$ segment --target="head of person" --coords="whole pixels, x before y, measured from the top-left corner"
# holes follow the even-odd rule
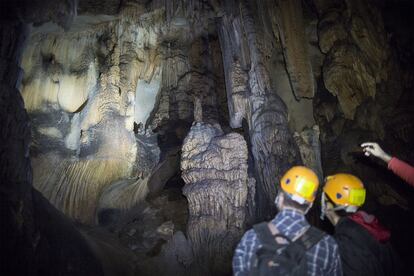
[[[325,178],[325,182],[322,193],[321,202],[321,219],[323,219],[326,215],[330,221],[335,225],[339,217],[345,216],[351,213],[355,213],[363,204],[365,202],[366,192],[363,182],[357,177],[353,175],[344,173],[339,173]]]
[[[317,175],[310,169],[306,167],[302,166],[294,166],[286,172],[280,181],[280,189],[278,194],[275,200],[276,205],[279,211],[287,208],[294,209],[305,214],[309,211],[315,199],[319,185],[319,181]]]

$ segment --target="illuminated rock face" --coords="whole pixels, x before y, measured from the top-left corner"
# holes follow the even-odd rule
[[[123,179],[137,179],[144,174],[148,175],[157,163],[142,167],[136,158],[149,159],[152,152],[146,152],[146,148],[137,143],[134,131],[134,122],[144,125],[154,106],[162,77],[159,56],[155,55],[157,25],[159,30],[161,17],[156,12],[143,20],[135,19],[125,15],[121,21],[110,17],[95,21],[81,17],[76,20],[74,24],[86,24],[85,28],[77,27],[65,34],[56,31],[52,28],[40,28],[34,31],[24,55],[22,65],[25,72],[22,88],[22,93],[26,107],[33,121],[34,144],[32,148],[36,153],[33,158],[34,184],[55,206],[74,219],[89,223],[95,223],[97,206],[102,192],[114,182]],[[131,197],[129,207],[146,197],[146,183],[136,190],[143,191],[142,195]]]
[[[244,231],[244,224],[246,217],[246,206],[248,190],[247,157],[248,153],[246,143],[241,135],[236,133],[224,134],[220,126],[199,122],[193,125],[183,144],[181,162],[182,177],[186,184],[183,191],[189,203],[189,220],[187,226],[187,234],[193,246],[193,250],[198,264],[207,263],[209,273],[221,275],[231,271],[230,262],[233,250]]]
[[[22,63],[25,73],[22,85],[22,94],[28,111],[33,121],[33,153],[34,184],[55,206],[74,219],[91,224],[96,223],[98,213],[104,208],[126,209],[143,200],[148,192],[154,193],[160,190],[167,181],[179,171],[177,152],[193,119],[193,98],[201,98],[205,120],[225,121],[226,103],[222,76],[216,73],[222,71],[220,48],[217,39],[209,39],[208,22],[198,22],[199,26],[193,25],[197,33],[187,32],[190,24],[183,24],[175,14],[167,15],[171,10],[166,11],[164,6],[154,3],[151,11],[143,12],[141,5],[124,5],[119,17],[103,16],[80,16],[73,23],[73,29],[61,34],[56,26],[48,25],[33,29]],[[165,140],[162,157],[158,143],[147,142],[157,140],[154,130]],[[204,10],[196,17],[200,18],[209,11]],[[178,9],[175,3],[170,9]]]

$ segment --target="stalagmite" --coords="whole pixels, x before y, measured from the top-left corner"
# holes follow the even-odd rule
[[[195,122],[184,142],[182,151],[181,164],[182,176],[186,184],[183,191],[189,202],[189,219],[187,227],[187,233],[192,245],[196,260],[198,275],[224,275],[230,271],[230,262],[234,247],[243,233],[246,214],[245,206],[247,198],[248,187],[247,164],[247,146],[242,136],[235,133],[224,134],[218,124],[214,125],[202,122]],[[201,264],[207,264],[208,268],[203,269]]]

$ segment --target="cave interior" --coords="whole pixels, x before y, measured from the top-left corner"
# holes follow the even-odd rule
[[[277,213],[274,201],[282,174],[293,165],[304,165],[314,170],[322,183],[325,176],[341,172],[354,174],[363,180],[368,198],[362,209],[375,215],[392,233],[391,242],[401,261],[405,275],[414,275],[414,189],[374,158],[364,156],[360,144],[366,141],[378,142],[386,151],[410,164],[414,164],[414,5],[411,0],[257,0],[3,0],[0,4],[0,181],[1,275],[231,275],[231,261],[235,247],[244,233],[256,223],[271,219]],[[319,219],[320,206],[318,202],[307,215],[309,222],[331,234],[334,228]]]

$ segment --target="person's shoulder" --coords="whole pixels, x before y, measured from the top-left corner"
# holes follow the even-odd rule
[[[246,247],[250,247],[255,244],[257,243],[257,236],[254,230],[255,229],[251,229],[246,232],[245,233],[241,239],[238,245],[238,248]]]
[[[253,228],[245,232],[245,234],[244,234],[242,239],[247,239],[249,240],[254,239],[258,236],[257,235],[254,229]]]
[[[336,244],[336,242],[334,238],[330,235],[326,233],[324,233],[324,237],[320,240],[323,241],[329,244]]]
[[[336,240],[330,235],[324,232],[324,236],[322,238],[319,242],[318,244],[323,247],[328,248],[337,248],[338,245],[337,244]]]

